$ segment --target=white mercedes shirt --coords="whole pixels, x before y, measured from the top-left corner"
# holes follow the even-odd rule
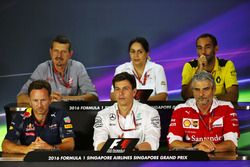
[[[119,114],[118,109],[117,103],[101,111],[99,111],[95,119],[94,130],[94,137],[93,135],[94,143],[94,149],[97,150],[97,146],[102,142],[106,142],[108,138],[139,138],[138,144],[145,142],[148,142],[151,146],[151,150],[157,150],[159,146],[159,142],[161,131],[160,133],[161,128],[160,123],[160,118],[159,114],[157,110],[151,107],[146,104],[143,104],[135,100],[134,99],[132,108],[129,114],[125,118]]]

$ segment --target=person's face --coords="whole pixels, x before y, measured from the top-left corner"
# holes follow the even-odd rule
[[[136,42],[134,42],[131,46],[129,51],[131,62],[132,60],[133,65],[145,65],[148,57],[148,54],[144,49],[140,43]]]
[[[215,89],[212,85],[211,81],[207,80],[204,80],[200,81],[195,81],[192,83],[192,87],[193,95],[196,100],[197,105],[198,107],[201,106],[211,105],[212,103],[215,91]]]
[[[48,113],[48,109],[51,102],[51,97],[49,95],[48,91],[44,88],[42,89],[34,89],[31,91],[29,96],[30,100],[30,106],[32,107],[33,111],[34,112],[36,116],[43,116],[47,114]]]
[[[72,55],[72,51],[69,51],[69,44],[64,44],[56,42],[53,43],[53,48],[50,49],[50,53],[53,64],[58,71],[63,72],[64,72],[64,70],[66,66],[68,61],[71,57]]]
[[[202,55],[206,56],[206,58],[209,64],[215,57],[215,55],[218,50],[218,46],[214,46],[211,39],[208,37],[204,37],[206,38],[199,38],[197,41],[196,47],[197,53],[199,57]]]
[[[128,106],[132,104],[133,102],[134,97],[136,93],[136,89],[132,89],[132,86],[128,80],[125,80],[121,81],[115,82],[114,93],[117,100],[118,105],[121,106]]]

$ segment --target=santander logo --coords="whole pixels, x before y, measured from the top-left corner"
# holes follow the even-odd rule
[[[191,141],[200,142],[206,139],[214,142],[222,141],[223,137],[224,136],[217,136],[219,135],[207,137],[197,137],[194,135],[192,135],[190,139]]]

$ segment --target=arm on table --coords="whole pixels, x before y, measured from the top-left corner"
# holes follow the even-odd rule
[[[64,151],[73,151],[74,149],[75,144],[74,139],[73,137],[68,137],[70,138],[66,138],[62,139],[62,143],[55,145],[56,149]]]
[[[226,140],[228,141],[224,141],[220,143],[216,144],[215,143],[216,147],[215,152],[221,152],[232,151],[236,151],[236,147],[234,143],[230,140]]]
[[[103,143],[98,144],[97,149],[97,151],[101,151],[101,150],[106,142],[101,142]]]
[[[236,149],[236,147],[233,142],[229,140],[225,141],[220,142],[222,143],[214,144],[212,141],[206,140],[203,141],[195,145],[194,148],[198,148],[196,149],[206,152],[212,152],[212,151],[216,152],[220,152],[235,151]],[[169,146],[170,149],[179,148],[189,148],[193,147],[193,144],[191,143],[175,140]]]
[[[152,150],[151,146],[148,142],[145,142],[141,143],[137,145],[136,144],[136,148],[140,151],[145,151]]]
[[[173,141],[169,146],[170,150],[177,149],[193,148],[196,148],[198,150],[203,151],[208,153],[214,151],[216,146],[215,145],[214,143],[210,141],[205,139],[205,140],[199,143],[196,143],[194,147],[193,144],[194,143],[180,141],[178,140]]]
[[[2,144],[2,151],[6,153],[16,153],[27,154],[27,153],[36,149],[37,149],[36,145],[35,144],[31,144],[28,146],[24,145],[20,145],[13,142],[7,139],[4,139],[3,143]]]
[[[169,143],[169,149],[172,150],[178,148],[191,148],[192,147],[192,143],[180,141],[178,140],[173,141],[170,145]]]

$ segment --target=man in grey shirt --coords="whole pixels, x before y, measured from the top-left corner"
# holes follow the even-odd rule
[[[28,81],[24,84],[17,96],[17,103],[29,103],[29,99],[27,94],[29,85],[32,81],[37,80],[47,80],[51,84],[52,90],[52,101],[71,100],[78,100],[91,101],[98,100],[98,96],[95,88],[91,81],[83,64],[82,63],[71,59],[73,52],[71,48],[71,42],[67,37],[59,35],[54,39],[52,40],[51,45],[50,52],[51,60],[46,61],[37,66],[36,70],[32,74]]]

